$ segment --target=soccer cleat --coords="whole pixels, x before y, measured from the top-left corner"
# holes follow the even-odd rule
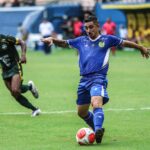
[[[33,111],[31,116],[33,117],[37,116],[41,114],[41,110],[39,109],[37,109]]]
[[[95,134],[96,143],[101,143],[102,141],[102,140],[105,130],[104,128],[100,128],[102,129],[98,129]]]
[[[32,90],[30,90],[32,94],[36,99],[37,97],[38,99],[39,95],[37,88],[35,86],[33,81],[29,81],[28,84],[29,87],[30,85],[31,89]]]

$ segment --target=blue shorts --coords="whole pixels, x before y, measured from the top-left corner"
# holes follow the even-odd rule
[[[89,104],[91,103],[91,96],[102,96],[103,98],[103,104],[107,103],[109,99],[108,94],[106,90],[107,86],[107,79],[104,77],[97,75],[89,75],[91,76],[82,77],[79,84],[77,94],[78,95],[76,103],[78,104],[76,105],[80,105]]]

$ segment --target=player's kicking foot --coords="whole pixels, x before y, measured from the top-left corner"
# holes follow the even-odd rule
[[[41,114],[41,110],[39,109],[37,109],[33,111],[31,116],[33,117],[37,116]]]
[[[102,141],[102,140],[105,130],[104,128],[100,128],[102,129],[98,129],[95,134],[96,143],[101,143]]]
[[[30,90],[32,94],[36,99],[37,97],[38,99],[39,95],[37,88],[35,86],[33,81],[29,81],[28,84],[31,88],[31,90]]]

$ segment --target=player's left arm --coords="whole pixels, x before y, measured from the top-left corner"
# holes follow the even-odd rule
[[[148,59],[150,56],[150,49],[145,47],[141,45],[139,45],[133,42],[127,40],[123,40],[123,41],[121,45],[121,46],[126,47],[134,48],[139,50],[140,51],[142,56]]]
[[[26,44],[23,40],[19,39],[16,39],[16,45],[20,45],[21,49],[21,56],[20,60],[21,58],[21,63],[26,63],[26,51],[27,47],[26,49]]]

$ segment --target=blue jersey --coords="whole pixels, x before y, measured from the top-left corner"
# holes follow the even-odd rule
[[[110,48],[116,46],[120,45],[122,43],[122,39],[119,38],[115,36],[109,35],[100,35],[94,40],[91,39],[87,36],[83,36],[73,39],[71,39],[67,40],[67,43],[72,47],[77,49],[79,53],[79,60],[80,74],[81,76],[85,76],[90,74],[97,73],[106,77],[109,65],[109,56]]]

